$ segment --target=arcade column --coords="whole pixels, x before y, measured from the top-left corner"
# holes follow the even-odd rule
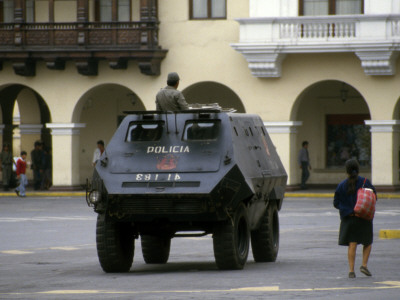
[[[283,164],[288,175],[287,185],[292,185],[299,184],[300,177],[298,176],[298,172],[296,146],[297,139],[296,138],[297,132],[297,128],[302,125],[302,121],[285,121],[283,122],[264,122],[264,125],[273,142],[275,146],[279,156]]]
[[[400,144],[399,140],[400,134],[400,120],[366,120],[364,124],[370,126],[371,138],[371,156],[372,166],[371,164],[372,181],[373,185],[382,189],[392,190],[399,185],[399,148]]]
[[[87,125],[83,123],[47,123],[45,126],[51,130],[52,140],[52,153],[53,169],[52,173],[53,179],[53,185],[52,189],[57,190],[69,190],[80,189],[79,182],[80,184],[79,163],[79,141],[80,129]]]

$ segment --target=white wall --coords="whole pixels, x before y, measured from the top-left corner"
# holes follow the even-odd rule
[[[250,17],[271,17],[292,16],[298,16],[298,0],[250,0]]]

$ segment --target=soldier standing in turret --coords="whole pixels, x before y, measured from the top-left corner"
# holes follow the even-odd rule
[[[156,96],[156,109],[162,111],[175,111],[188,110],[189,108],[187,103],[182,93],[176,89],[178,88],[180,79],[178,74],[176,72],[172,72],[168,74],[167,82],[167,86],[159,91]]]

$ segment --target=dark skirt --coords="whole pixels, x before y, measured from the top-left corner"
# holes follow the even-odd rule
[[[339,235],[339,240],[338,244],[341,245],[348,246],[350,242],[355,242],[358,244],[362,244],[365,246],[372,244],[373,240],[373,222],[354,216],[346,216],[341,221]]]

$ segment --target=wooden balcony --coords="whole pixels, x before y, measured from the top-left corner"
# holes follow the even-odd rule
[[[110,67],[114,69],[126,69],[130,59],[136,61],[142,73],[148,75],[160,75],[160,62],[166,55],[167,50],[163,50],[158,44],[158,21],[141,21],[139,22],[113,22],[107,23],[103,22],[43,23],[6,23],[0,24],[0,70],[4,61],[11,61],[16,74],[24,76],[35,76],[36,61],[44,61],[49,69],[64,70],[66,61],[74,61],[79,73],[83,75],[98,75],[98,61],[103,60],[108,61]]]

